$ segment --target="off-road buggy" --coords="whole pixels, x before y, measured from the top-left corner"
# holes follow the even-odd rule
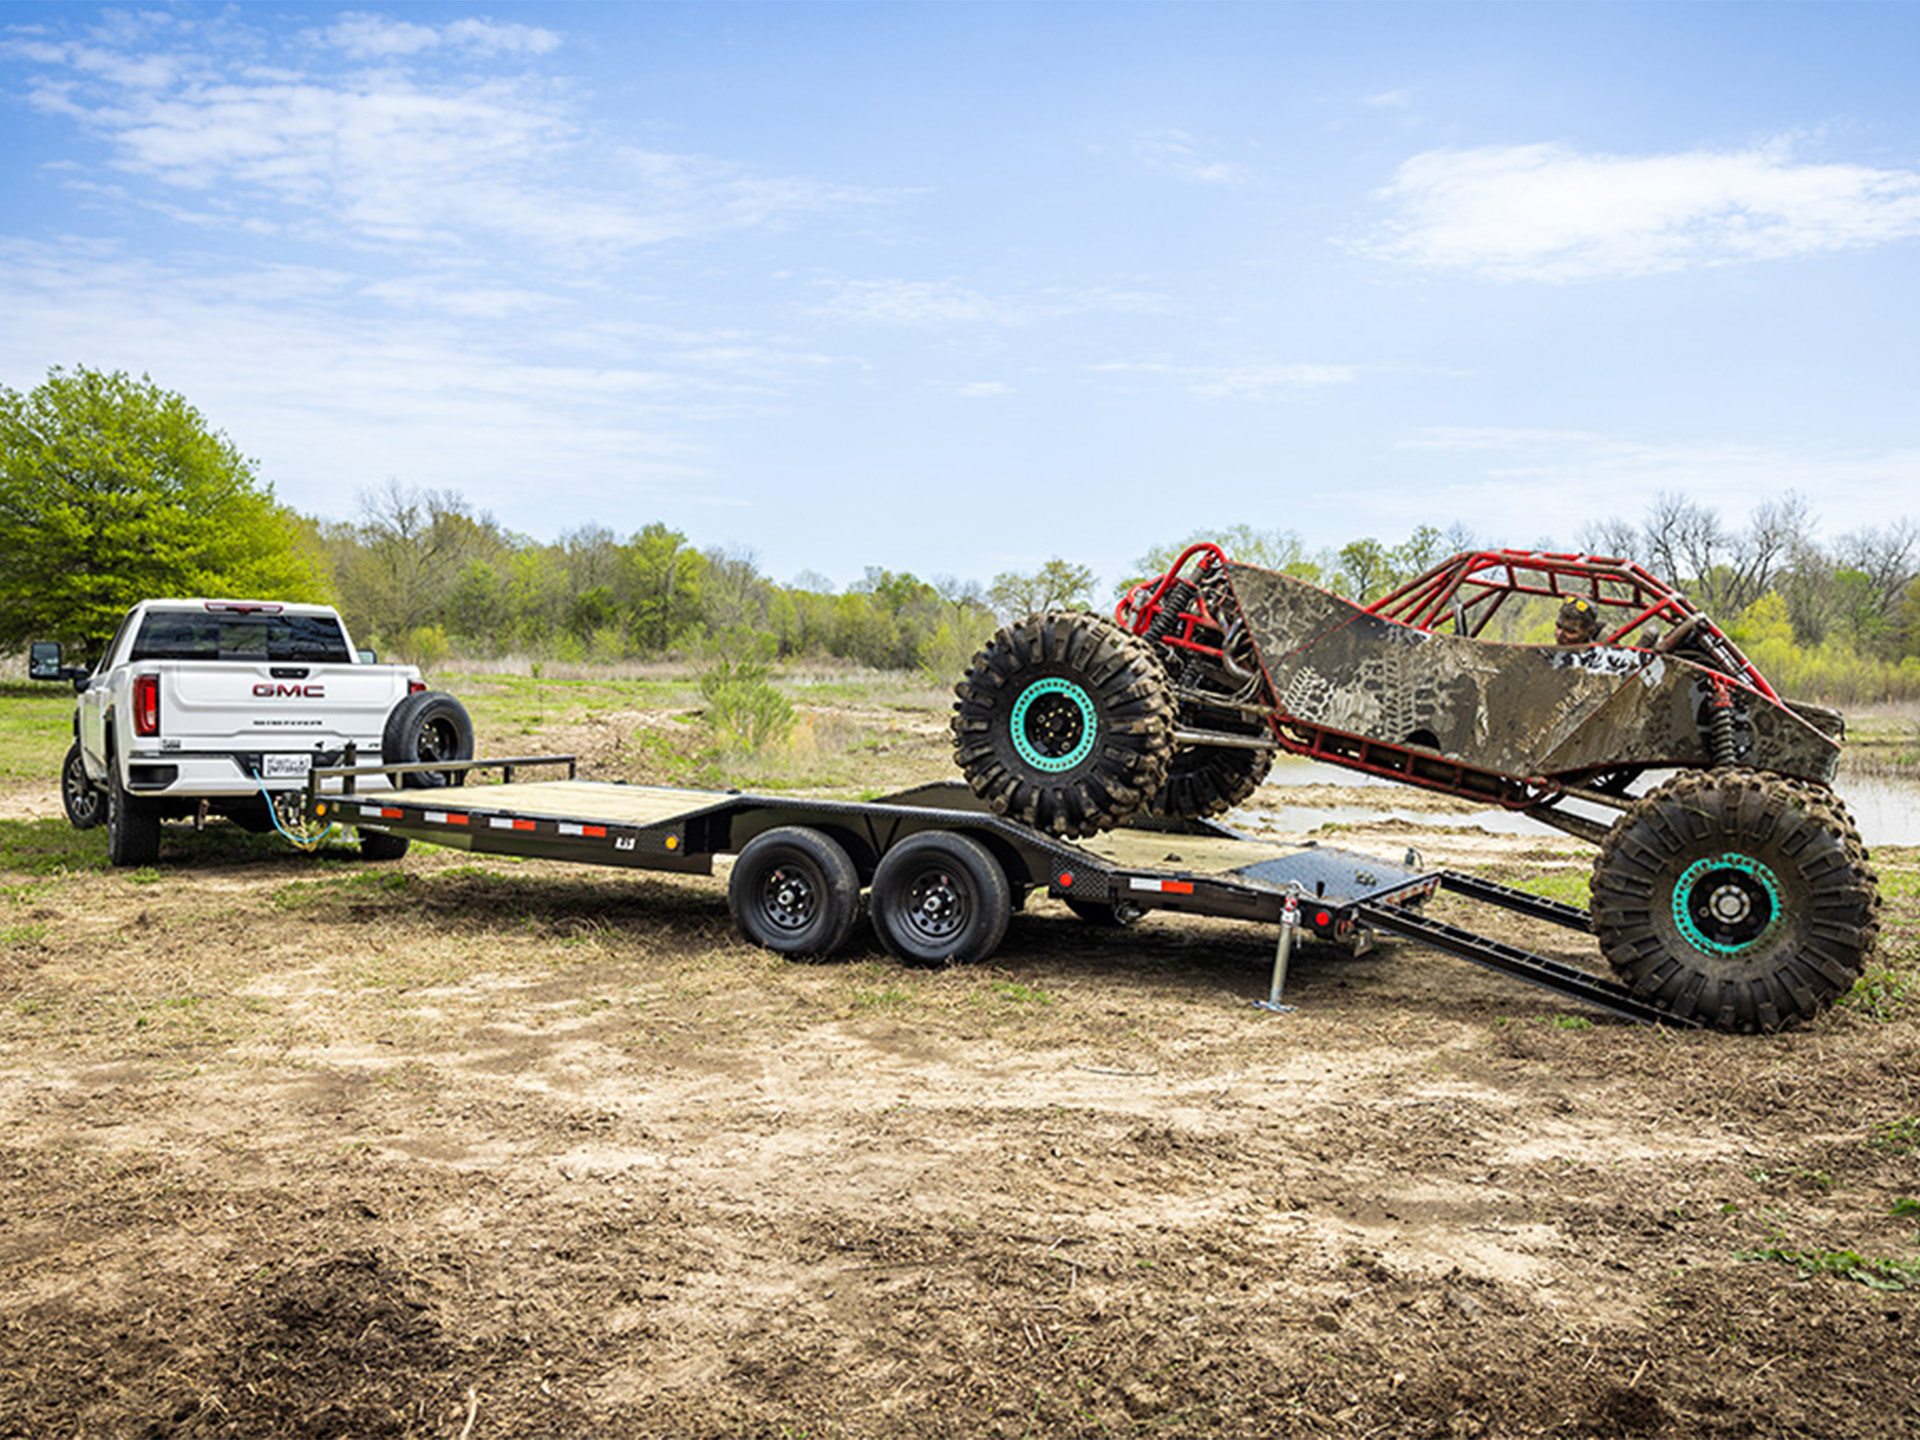
[[[1074,611],[1036,614],[999,630],[957,687],[952,727],[956,760],[975,792],[1000,813],[1063,836],[1085,836],[1132,818],[1212,815],[1249,798],[1281,751],[1522,812],[1600,845],[1590,881],[1592,926],[1604,955],[1625,981],[1672,1012],[1729,1030],[1767,1030],[1815,1015],[1853,985],[1877,936],[1879,893],[1864,845],[1832,788],[1844,725],[1832,710],[1782,699],[1727,635],[1678,592],[1628,560],[1513,550],[1463,552],[1364,607],[1284,574],[1229,560],[1215,545],[1192,545],[1166,573],[1131,589],[1111,620]],[[1572,647],[1498,642],[1486,631],[1509,604],[1585,600],[1605,618],[1597,643]]]

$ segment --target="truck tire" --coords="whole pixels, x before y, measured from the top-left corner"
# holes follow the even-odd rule
[[[61,787],[63,804],[67,817],[74,828],[83,831],[98,827],[107,819],[107,794],[87,776],[80,746],[76,743],[71,746],[64,759],[61,772]]]
[[[999,813],[1054,834],[1076,838],[1114,827],[1143,806],[1163,784],[1172,755],[1175,708],[1164,668],[1148,643],[1098,616],[1047,611],[1002,628],[975,658],[968,674],[958,685],[951,726],[955,759],[974,792]]]
[[[986,959],[995,952],[1004,937],[1011,915],[1011,889],[1005,871],[981,843],[969,836],[947,832],[928,832],[913,836],[890,849],[881,860],[873,877],[870,905],[875,930],[888,952],[903,963],[919,966],[967,963]]]
[[[445,692],[423,691],[404,698],[390,712],[383,730],[381,750],[382,764],[408,764],[471,759],[475,750],[472,722],[460,701]],[[403,788],[436,788],[464,783],[465,771],[425,771],[407,773],[397,778]]]
[[[746,844],[732,867],[728,890],[729,909],[737,926],[749,941],[789,958],[824,958],[842,949],[858,918],[860,890],[858,874],[844,848],[828,835],[808,827],[788,826],[768,830]]]
[[[1591,920],[1602,951],[1623,981],[1675,1014],[1732,1032],[1770,1031],[1817,1016],[1853,986],[1874,943],[1877,888],[1861,847],[1846,834],[1833,811],[1812,802],[1803,784],[1747,770],[1722,769],[1680,775],[1640,799],[1610,832],[1595,863],[1591,887]]]
[[[108,852],[110,864],[116,867],[138,867],[150,865],[157,860],[160,848],[161,819],[158,810],[150,802],[127,795],[117,766],[110,762],[107,795]]]

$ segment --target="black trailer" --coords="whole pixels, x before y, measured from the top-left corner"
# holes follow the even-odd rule
[[[962,782],[928,784],[874,800],[852,801],[579,780],[572,756],[549,756],[363,767],[348,763],[311,771],[303,805],[309,822],[347,825],[460,850],[708,876],[717,857],[732,856],[728,903],[741,932],[758,944],[789,957],[829,956],[843,947],[865,906],[883,946],[906,964],[944,964],[984,960],[998,950],[1012,911],[1039,890],[1087,920],[1126,925],[1152,910],[1221,917],[1277,926],[1282,954],[1294,934],[1361,948],[1376,931],[1391,932],[1638,1022],[1687,1024],[1616,982],[1431,918],[1424,905],[1440,889],[1585,932],[1586,912],[1469,876],[1424,867],[1414,851],[1396,862],[1315,844],[1292,850],[1208,820],[1147,820],[1072,842],[991,812]],[[518,772],[561,768],[568,778],[525,780]],[[501,783],[465,784],[473,771],[501,771]],[[408,789],[422,774],[441,783]]]

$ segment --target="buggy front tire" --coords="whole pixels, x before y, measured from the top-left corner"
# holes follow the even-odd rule
[[[955,760],[973,790],[997,813],[1060,836],[1081,837],[1115,826],[1143,807],[1163,783],[1172,754],[1175,708],[1165,671],[1150,644],[1097,615],[1046,611],[1002,628],[975,657],[967,676],[958,684],[951,726]]]
[[[1683,774],[1640,799],[1610,832],[1595,862],[1591,887],[1591,921],[1602,952],[1625,983],[1673,1013],[1726,1031],[1771,1031],[1816,1017],[1854,985],[1875,942],[1876,884],[1862,848],[1797,783],[1739,768]]]

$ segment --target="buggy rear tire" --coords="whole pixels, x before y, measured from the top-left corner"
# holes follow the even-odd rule
[[[1173,750],[1174,705],[1164,669],[1148,643],[1097,615],[1047,611],[1002,628],[975,658],[967,676],[958,684],[951,726],[955,759],[972,788],[995,812],[1056,835],[1082,837],[1113,827],[1144,806],[1164,781]]]
[[[381,747],[381,763],[391,765],[472,759],[474,751],[473,725],[461,702],[445,692],[425,691],[408,696],[395,705],[384,724]],[[406,773],[396,778],[402,788],[437,788],[464,783],[465,771],[424,771]]]
[[[1006,874],[985,846],[970,836],[949,832],[927,832],[910,837],[888,851],[875,871],[869,903],[875,930],[888,952],[905,964],[922,966],[968,963],[988,959],[1003,940],[1011,915],[1011,890]]]
[[[63,805],[67,818],[74,829],[83,831],[98,827],[107,820],[107,793],[87,776],[80,748],[76,742],[69,749],[63,761],[61,772],[61,789]]]
[[[1878,890],[1863,847],[1846,833],[1837,815],[1795,782],[1736,768],[1682,775],[1644,796],[1611,830],[1594,865],[1591,889],[1592,924],[1604,955],[1624,981],[1674,1014],[1727,1031],[1771,1031],[1817,1016],[1853,986],[1875,941]]]
[[[827,834],[807,827],[791,826],[764,831],[745,846],[732,867],[728,890],[729,907],[737,927],[749,941],[789,958],[824,958],[842,949],[858,918],[860,889],[858,873],[844,848]]]
[[[1165,780],[1146,808],[1154,815],[1182,818],[1205,817],[1229,810],[1251,797],[1265,779],[1273,764],[1272,750],[1222,746],[1195,746],[1176,750]]]

